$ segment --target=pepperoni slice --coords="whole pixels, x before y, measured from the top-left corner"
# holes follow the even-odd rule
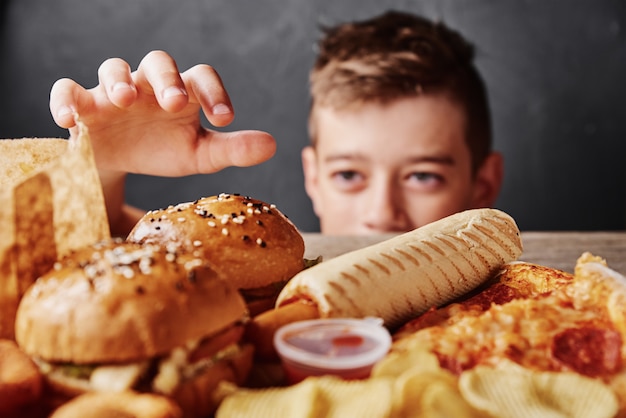
[[[408,322],[395,332],[394,337],[396,340],[414,333],[422,329],[435,326],[444,325],[447,320],[457,315],[463,315],[457,312],[468,312],[476,314],[487,311],[493,304],[502,305],[520,297],[520,293],[515,289],[504,284],[496,283],[490,287],[467,299],[467,300],[451,304],[444,308],[439,308],[433,307],[416,318]]]
[[[553,356],[566,366],[579,373],[592,377],[597,377],[613,373],[621,369],[621,348],[623,343],[620,333],[613,329],[584,326],[584,327],[567,329],[554,337],[552,349]]]
[[[467,300],[462,304],[469,306],[476,306],[480,308],[480,310],[485,311],[489,309],[492,304],[501,305],[509,302],[519,297],[519,291],[505,284],[497,283]]]

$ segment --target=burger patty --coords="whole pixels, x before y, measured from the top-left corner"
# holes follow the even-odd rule
[[[235,356],[242,350],[238,344],[244,332],[244,325],[242,321],[198,342],[192,342],[180,347],[176,347],[166,355],[130,363],[118,364],[92,364],[52,363],[39,359],[35,360],[42,372],[51,380],[62,381],[68,385],[84,391],[119,391],[133,389],[142,392],[153,392],[169,395],[183,382],[194,377],[219,362]]]

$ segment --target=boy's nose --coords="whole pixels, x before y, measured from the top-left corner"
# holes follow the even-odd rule
[[[390,182],[385,182],[374,188],[370,195],[366,210],[364,212],[364,221],[367,228],[373,232],[403,232],[408,230],[408,218],[405,211],[403,195],[399,189]]]

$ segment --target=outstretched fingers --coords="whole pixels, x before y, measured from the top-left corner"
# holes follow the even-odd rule
[[[120,58],[111,58],[103,62],[98,69],[99,88],[103,90],[111,103],[120,108],[126,108],[133,104],[137,96],[137,90],[131,75],[131,70],[129,64]]]
[[[230,98],[217,71],[212,66],[205,64],[199,64],[189,69],[181,75],[190,94],[190,100],[198,102],[201,106],[208,120],[213,126],[222,127],[231,123],[234,117],[234,112]]]
[[[104,112],[117,108],[126,108],[133,104],[137,97],[137,89],[132,79],[129,64],[118,58],[111,58],[102,63],[98,70],[98,76],[99,82],[98,86],[88,90],[73,80],[66,78],[58,80],[53,84],[50,95],[50,111],[56,123],[62,128],[71,128],[75,126],[75,114],[88,117],[93,113]]]
[[[164,51],[150,51],[142,60],[133,76],[134,81],[137,87],[143,93],[153,95],[161,108],[169,112],[178,112],[185,108],[189,101],[188,93],[180,74],[176,63],[174,59]]]

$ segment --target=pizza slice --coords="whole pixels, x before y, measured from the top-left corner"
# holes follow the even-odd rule
[[[441,366],[458,376],[466,371],[485,366],[496,368],[504,363],[513,362],[529,370],[552,372],[571,372],[604,382],[615,393],[621,414],[626,414],[626,278],[608,268],[604,259],[585,253],[579,258],[573,276],[557,271],[520,264],[509,265],[502,274],[483,291],[465,300],[438,310],[432,310],[408,324],[396,334],[393,351],[399,352],[414,349],[426,349],[436,355]],[[517,277],[508,275],[516,271],[523,274]]]
[[[470,294],[459,300],[440,308],[434,307],[413,320],[405,324],[394,333],[394,339],[398,340],[414,333],[421,329],[437,325],[450,325],[465,317],[481,315],[493,305],[502,305],[516,299],[526,299],[548,293],[572,281],[574,277],[571,273],[532,263],[516,261],[504,265],[501,271],[483,285]]]

